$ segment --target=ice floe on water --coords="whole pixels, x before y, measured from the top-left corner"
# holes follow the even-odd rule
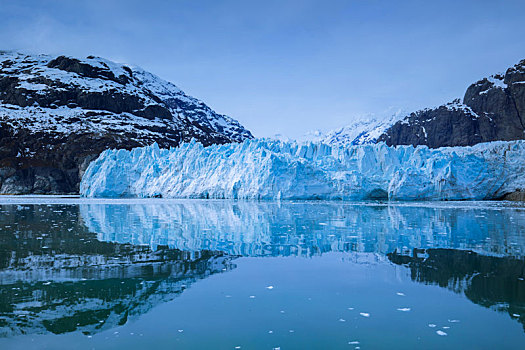
[[[340,199],[351,200],[374,199],[408,200],[476,200],[498,198],[505,194],[525,187],[525,141],[483,143],[470,147],[452,147],[433,149],[423,146],[406,146],[388,147],[385,143],[354,146],[331,146],[321,143],[293,143],[265,140],[250,140],[239,144],[216,145],[205,147],[195,142],[185,143],[176,148],[160,149],[156,144],[131,150],[107,150],[90,164],[83,177],[80,190],[82,195],[88,197],[156,197],[181,198],[283,199]]]

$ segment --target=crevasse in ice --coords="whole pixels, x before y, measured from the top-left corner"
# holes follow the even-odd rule
[[[156,144],[130,150],[107,150],[91,163],[83,176],[80,190],[82,195],[88,197],[147,197],[261,199],[337,199],[352,200],[373,199],[410,200],[477,200],[498,198],[507,193],[520,189],[525,189],[525,141],[495,142],[480,144],[470,147],[454,147],[431,149],[425,146],[405,146],[389,147],[383,143],[357,146],[331,146],[321,143],[306,143],[286,142],[257,139],[238,143],[205,147],[196,142],[185,143],[176,148],[160,149]]]

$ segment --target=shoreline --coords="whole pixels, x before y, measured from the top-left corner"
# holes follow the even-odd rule
[[[353,207],[363,206],[364,207],[419,207],[451,209],[455,208],[459,209],[482,208],[493,210],[499,210],[503,208],[514,208],[518,210],[525,210],[525,202],[504,200],[486,200],[476,201],[472,200],[454,201],[395,201],[373,200],[350,201],[340,200],[265,200],[243,199],[212,199],[190,198],[131,198],[91,198],[67,195],[68,196],[56,195],[0,195],[0,205],[79,205],[83,204],[94,205],[184,205],[188,204],[209,205],[214,205],[220,203],[229,203],[230,205],[265,206],[289,206],[305,204],[324,206],[328,205],[332,206]]]

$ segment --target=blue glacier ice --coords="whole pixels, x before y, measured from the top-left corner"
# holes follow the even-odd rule
[[[90,164],[83,176],[80,189],[82,195],[88,197],[144,197],[262,199],[335,199],[352,200],[375,199],[406,200],[477,200],[498,198],[505,194],[525,188],[525,141],[493,142],[467,147],[454,147],[431,149],[425,146],[402,146],[390,147],[383,143],[355,146],[286,142],[260,139],[231,144],[205,147],[196,142],[183,143],[178,148],[160,149],[156,144],[130,150],[106,150]]]

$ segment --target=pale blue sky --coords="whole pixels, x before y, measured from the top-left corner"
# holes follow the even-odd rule
[[[332,1],[217,1],[109,1],[0,1],[0,49],[12,49],[30,52],[86,56],[91,54],[137,65],[175,83],[189,94],[201,99],[216,110],[238,119],[257,136],[268,136],[279,132],[293,138],[313,129],[326,130],[342,126],[369,113],[381,114],[390,108],[413,110],[437,105],[462,96],[466,87],[481,77],[501,71],[525,57],[525,1]]]

